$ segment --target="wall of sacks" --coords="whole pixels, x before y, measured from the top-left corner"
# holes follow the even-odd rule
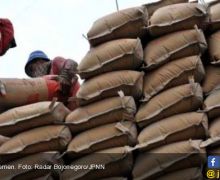
[[[36,178],[69,180],[76,179],[158,179],[162,180],[175,179],[202,179],[202,173],[205,169],[207,155],[220,152],[220,66],[220,1],[215,1],[208,4],[202,4],[185,0],[161,0],[159,2],[122,10],[103,17],[95,21],[87,35],[91,47],[79,65],[78,70],[79,75],[84,81],[79,90],[76,99],[69,99],[79,104],[79,108],[71,112],[61,103],[51,100],[52,95],[46,93],[51,82],[45,82],[41,78],[42,85],[38,88],[27,88],[28,83],[21,82],[14,80],[18,85],[17,91],[10,89],[12,80],[2,79],[1,83],[0,110],[4,111],[0,116],[0,150],[2,163],[11,164],[27,163],[32,164],[53,164],[70,165],[101,164],[105,165],[105,169],[101,170],[93,168],[76,171],[69,169],[63,170],[56,170],[34,171],[26,170],[9,173],[5,171],[0,171],[0,178],[5,179],[19,178],[32,179]],[[28,93],[32,95],[31,99],[26,97]],[[36,98],[36,92],[41,95]]]

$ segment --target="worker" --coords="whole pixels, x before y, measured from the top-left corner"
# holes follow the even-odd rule
[[[69,109],[74,110],[77,106],[75,102],[67,103],[69,97],[75,97],[76,94],[80,86],[77,75],[76,74],[78,63],[70,59],[65,59],[62,57],[57,57],[52,60],[50,60],[46,54],[42,51],[38,50],[31,53],[25,66],[25,70],[26,74],[30,77],[40,77],[48,75],[58,75],[54,77],[60,84],[60,97],[59,99],[66,104]]]
[[[8,49],[16,47],[16,44],[14,36],[14,31],[13,26],[10,20],[8,19],[4,19],[0,18],[0,56],[4,55],[6,53]]]

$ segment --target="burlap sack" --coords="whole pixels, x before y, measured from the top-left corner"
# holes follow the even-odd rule
[[[208,65],[210,66],[206,66],[205,73],[206,71],[206,76],[205,76],[202,86],[203,91],[205,95],[208,95],[214,90],[220,89],[220,67],[216,66],[214,66]]]
[[[65,122],[66,124],[70,129],[73,135],[92,128],[98,127],[98,126],[120,121],[129,120],[133,121],[134,120],[134,116],[136,112],[136,105],[134,100],[133,97],[129,96],[126,96],[122,97],[114,97],[105,99],[83,107],[80,107],[75,110],[67,116]]]
[[[209,113],[208,114],[208,117],[211,119],[215,118],[220,116],[220,90],[215,90],[217,91],[214,91],[205,99],[204,104],[204,108],[205,112]]]
[[[151,17],[156,10],[165,6],[171,5],[171,4],[186,3],[189,1],[187,0],[161,0],[151,3],[146,4],[142,5],[145,7],[145,11],[149,18],[150,17]]]
[[[212,64],[216,65],[220,65],[220,31],[218,31],[216,32],[209,37],[208,42],[209,48],[209,52],[211,63]]]
[[[104,165],[105,169],[90,168],[80,169],[76,171],[69,169],[63,171],[62,175],[62,179],[69,180],[96,180],[109,177],[123,176],[127,176],[131,172],[133,165],[133,157],[131,151],[126,147],[116,147],[118,148],[114,148],[101,151],[85,156],[82,158],[72,162],[71,165],[74,166],[83,165],[86,167],[90,167],[95,164],[98,165]]]
[[[21,133],[13,137],[2,145],[0,148],[0,154],[10,154],[15,153],[21,155],[33,154],[35,153],[47,151],[62,151],[64,150],[71,139],[71,133],[68,127],[60,125],[54,125],[52,126],[48,126],[37,128],[27,131]]]
[[[204,24],[207,14],[207,9],[203,5],[195,3],[178,3],[180,4],[175,4],[167,6],[160,8],[154,12],[149,21],[149,24],[148,29],[151,35],[154,36],[159,36],[173,32],[179,31],[182,30],[193,29],[196,24],[199,28],[204,28]]]
[[[199,140],[190,140],[188,141],[182,141],[174,143],[154,149],[148,152],[143,153],[138,156],[134,165],[134,168],[132,173],[133,175],[133,179],[136,180],[143,179],[150,180],[155,179],[159,176],[164,175],[162,174],[166,173],[186,168],[199,167],[201,167],[206,161],[206,152],[204,148],[200,148],[201,141]]]
[[[140,98],[142,94],[143,78],[144,73],[135,71],[123,70],[125,71],[118,71],[106,73],[102,75],[92,78],[84,82],[81,86],[76,96],[78,100],[80,105],[84,105],[109,97],[117,96],[118,95],[118,91],[123,91],[126,96],[132,96],[136,99]]]
[[[157,180],[182,180],[180,179],[185,180],[203,180],[204,178],[202,171],[202,169],[198,167],[193,167],[195,168],[189,168],[169,173],[157,178]]]
[[[2,79],[1,77],[0,82],[0,109],[3,108],[7,109],[24,105],[31,104],[36,102],[52,100],[54,96],[55,97],[56,97],[60,87],[58,82],[54,80],[51,80],[43,78],[23,79],[14,79],[6,78]]]
[[[86,154],[87,153],[91,153],[95,151],[116,147],[128,145],[130,146],[134,146],[136,144],[137,140],[137,130],[135,124],[129,121],[124,121],[124,122],[108,124],[86,131],[74,137],[68,146],[67,151],[66,153],[68,157],[73,158],[81,156]]]
[[[147,101],[153,96],[166,89],[180,85],[188,83],[189,79],[189,77],[194,77],[195,81],[200,83],[205,76],[205,71],[203,65],[199,56],[188,56],[190,57],[183,58],[173,61],[172,61],[153,71],[146,74],[144,78],[144,87],[143,85],[144,100]]]
[[[143,129],[140,133],[138,137],[139,148],[141,148],[141,150],[148,150],[154,148],[174,142],[186,140],[191,139],[205,139],[208,133],[208,119],[206,114],[202,113],[190,112],[191,113],[187,113],[175,115],[162,120],[158,122],[152,124]]]
[[[202,105],[203,101],[203,95],[201,87],[198,83],[189,83],[191,84],[187,84],[175,87],[167,90],[152,98],[149,102],[142,104],[137,113],[135,117],[136,122],[137,122],[139,127],[142,128],[150,124],[159,120],[176,114],[189,112],[198,110]]]
[[[11,138],[0,135],[0,146],[4,143],[10,139]]]
[[[209,3],[209,11],[208,9],[209,15],[209,30],[213,31],[220,30],[220,13],[219,8],[220,10],[220,4],[219,0],[217,0],[211,3]]]
[[[41,102],[37,103],[14,108],[5,112],[5,113],[0,114],[0,134],[6,136],[12,136],[21,132],[37,127],[42,126],[59,123],[64,121],[65,118],[70,111],[61,103],[59,102],[52,102],[46,101],[48,102]]]
[[[78,68],[78,72],[81,78],[84,79],[88,79],[94,76],[107,72],[119,70],[134,70],[138,68],[142,64],[143,60],[143,50],[140,39],[119,39],[102,44],[96,47],[91,49],[82,60],[79,65]]]
[[[15,167],[15,169],[10,169],[12,170],[6,169],[1,169],[0,174],[0,179],[5,180],[9,179],[24,180],[35,180],[39,178],[42,179],[40,180],[44,179],[46,180],[44,176],[48,176],[48,174],[49,174],[56,179],[59,179],[61,174],[61,170],[57,169],[54,169],[54,164],[61,165],[63,164],[62,160],[58,157],[61,155],[57,152],[46,152],[44,153],[40,153],[32,155],[7,163],[6,165],[10,167]],[[29,170],[27,166],[31,167]],[[45,167],[45,169],[42,168]]]
[[[206,40],[202,31],[197,29],[193,29],[195,30],[190,30],[180,31],[170,34],[161,37],[152,41],[148,44],[144,50],[144,60],[146,65],[145,69],[151,69],[156,68],[172,60],[195,55],[199,55],[201,54],[206,50],[207,46]]]
[[[118,11],[111,14],[105,16],[95,21],[87,34],[88,39],[91,45],[94,46],[112,40],[123,38],[132,38],[143,37],[146,33],[146,29],[144,28],[147,24],[147,19],[145,13],[144,7],[133,7],[135,8],[130,8]]]

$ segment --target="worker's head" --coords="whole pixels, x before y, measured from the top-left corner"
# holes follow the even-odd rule
[[[25,71],[28,76],[33,77],[38,77],[46,75],[50,72],[48,72],[49,70],[48,63],[50,60],[46,54],[42,51],[38,50],[33,52],[29,55],[29,57],[25,67]]]
[[[10,20],[8,19],[0,19],[0,42],[2,43],[1,46],[2,48],[0,50],[0,56],[5,54],[9,48],[13,48],[16,47],[16,44],[14,36],[14,29],[12,24]]]

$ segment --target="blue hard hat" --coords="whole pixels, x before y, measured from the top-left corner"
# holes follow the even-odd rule
[[[48,57],[43,51],[37,50],[38,51],[33,51],[29,56],[29,57],[25,66],[25,71],[27,75],[28,73],[27,68],[29,64],[30,64],[36,60],[37,59],[41,59],[46,61],[50,61],[50,59]]]

